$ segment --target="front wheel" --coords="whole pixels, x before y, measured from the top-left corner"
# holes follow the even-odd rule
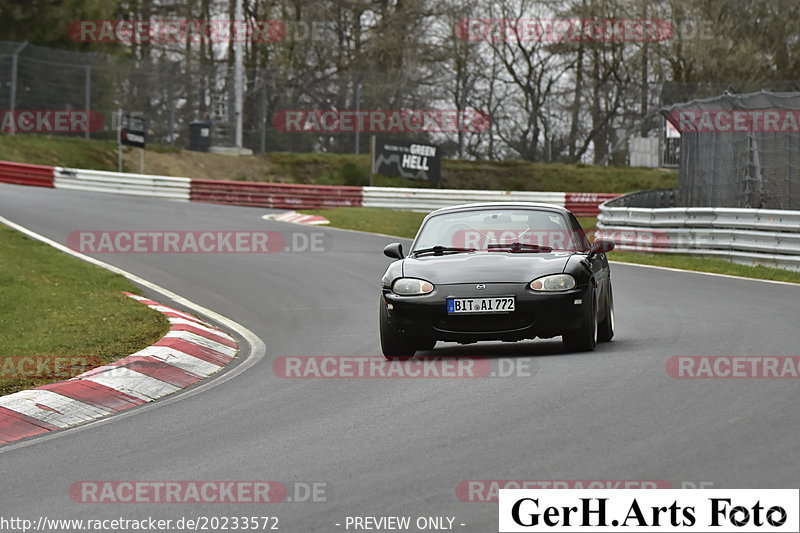
[[[608,285],[608,289],[606,301],[606,311],[604,320],[598,324],[598,342],[607,342],[613,339],[614,333],[614,327],[615,323],[613,293],[609,280]]]
[[[406,338],[394,330],[388,323],[388,312],[386,304],[383,298],[381,298],[380,305],[380,338],[382,353],[387,360],[393,360],[398,359],[402,360],[409,359],[414,356],[416,349],[411,339]]]
[[[562,342],[564,347],[567,351],[574,352],[593,351],[596,346],[598,334],[597,311],[597,305],[594,290],[590,288],[587,295],[589,302],[585,307],[585,310],[582,324],[580,328],[576,330],[565,332],[562,336]]]

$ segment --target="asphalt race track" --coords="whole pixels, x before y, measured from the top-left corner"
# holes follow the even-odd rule
[[[344,531],[345,516],[454,516],[456,530],[474,532],[497,531],[497,504],[459,501],[454,490],[461,480],[665,480],[680,489],[682,483],[712,483],[713,488],[791,488],[800,485],[800,425],[797,381],[790,379],[675,379],[666,374],[665,363],[674,355],[800,355],[800,287],[612,264],[617,314],[617,337],[590,354],[564,354],[559,340],[463,346],[441,344],[434,354],[490,356],[496,365],[525,361],[532,375],[475,379],[285,379],[274,375],[272,361],[279,356],[336,355],[380,355],[377,326],[379,279],[389,261],[380,251],[392,238],[331,229],[314,228],[261,220],[266,210],[162,201],[0,184],[0,215],[63,244],[71,232],[85,230],[267,230],[325,233],[333,239],[326,253],[225,254],[96,254],[99,258],[171,290],[249,328],[267,344],[266,357],[241,375],[203,392],[175,401],[136,408],[134,416],[113,416],[110,422],[0,448],[0,515],[33,518],[170,518],[206,516],[278,516],[281,531]],[[311,503],[249,504],[79,504],[67,494],[70,484],[84,480],[269,480],[327,484],[327,501]]]

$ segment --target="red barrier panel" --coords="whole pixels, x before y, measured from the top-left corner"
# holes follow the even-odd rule
[[[36,186],[54,188],[54,167],[49,166],[37,165],[0,161],[0,182],[32,186]]]
[[[362,206],[362,187],[303,185],[211,180],[191,179],[190,201],[246,206],[288,209],[311,209]]]
[[[599,204],[618,196],[620,194],[606,193],[566,193],[565,207],[569,210],[576,216],[586,217],[597,216],[599,213]]]

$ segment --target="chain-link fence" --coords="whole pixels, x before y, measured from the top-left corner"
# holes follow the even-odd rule
[[[233,128],[231,68],[225,64],[204,65],[167,60],[142,62],[129,57],[56,50],[23,43],[0,42],[0,108],[18,112],[22,110],[92,110],[103,115],[103,126],[96,131],[81,133],[92,138],[113,138],[116,130],[116,111],[120,109],[143,114],[148,120],[150,137],[153,142],[183,146],[187,142],[189,122],[200,120],[213,120],[215,144],[231,145]],[[263,74],[251,71],[245,73],[248,81],[247,101],[255,100],[264,86]],[[246,117],[253,118],[253,113],[245,113]]]
[[[92,89],[92,73],[97,74],[97,65],[101,57],[94,54],[77,54],[55,50],[46,49],[24,43],[0,42],[0,108],[15,111],[41,109],[68,110],[89,110],[97,103],[91,96],[98,93],[97,88]]]
[[[243,99],[243,146],[259,153],[266,151],[356,153],[368,153],[372,133],[387,133],[440,145],[445,156],[504,158],[527,154],[537,161],[563,161],[567,153],[564,143],[570,134],[561,103],[553,99],[553,109],[538,112],[540,121],[547,117],[548,130],[539,130],[538,137],[532,138],[530,111],[508,100],[508,109],[494,109],[486,128],[442,128],[446,131],[379,131],[342,128],[326,131],[312,128],[288,131],[279,124],[282,114],[294,110],[321,113],[332,110],[348,112],[430,110],[459,113],[483,113],[467,105],[462,93],[458,106],[446,71],[406,68],[382,67],[360,70],[349,67],[340,69],[332,66],[321,68],[295,69],[245,68]],[[115,55],[58,50],[22,43],[0,41],[0,110],[94,110],[103,116],[103,127],[88,133],[70,133],[98,139],[112,139],[116,136],[117,110],[144,115],[148,123],[148,142],[183,147],[189,146],[191,122],[212,122],[213,146],[234,146],[236,119],[234,111],[234,68],[230,57],[210,59],[197,54],[161,53],[161,59],[137,59],[126,49]],[[627,131],[639,130],[637,114],[629,112],[608,120],[602,143],[613,146],[604,163],[624,163]],[[594,156],[591,148],[580,156],[579,161],[590,163]],[[652,89],[652,96],[657,99],[659,91]],[[576,137],[578,146],[586,141]],[[589,133],[581,130],[578,137]]]
[[[751,208],[800,209],[800,92],[786,93],[759,92],[739,95],[731,94],[673,105],[662,110],[669,121],[681,131],[679,179],[682,203],[686,206],[734,207]]]
[[[73,134],[100,139],[112,139],[116,134],[117,109],[142,114],[148,121],[150,142],[186,147],[189,142],[189,124],[196,121],[211,121],[214,146],[234,146],[235,128],[233,67],[226,61],[139,61],[128,56],[63,51],[22,43],[0,41],[0,110],[92,110],[103,115],[103,126],[95,131]],[[342,153],[365,153],[369,151],[369,134],[343,129],[328,132],[311,129],[307,131],[287,131],[275,122],[287,111],[300,110],[320,113],[326,110],[427,109],[433,99],[442,97],[432,88],[427,90],[405,72],[387,71],[360,71],[328,72],[311,69],[304,71],[279,71],[267,68],[244,69],[243,114],[243,145],[257,152],[272,151],[307,152],[317,150]],[[455,134],[449,140],[426,131],[429,140],[455,143]]]

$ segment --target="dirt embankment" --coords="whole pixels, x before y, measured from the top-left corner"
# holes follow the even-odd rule
[[[257,181],[275,181],[281,178],[275,172],[272,164],[262,156],[230,156],[184,150],[173,152],[162,152],[146,151],[144,155],[144,172],[148,174],[189,177],[205,179],[219,179]],[[139,173],[140,157],[139,150],[130,150],[124,154],[124,164],[127,171]]]

